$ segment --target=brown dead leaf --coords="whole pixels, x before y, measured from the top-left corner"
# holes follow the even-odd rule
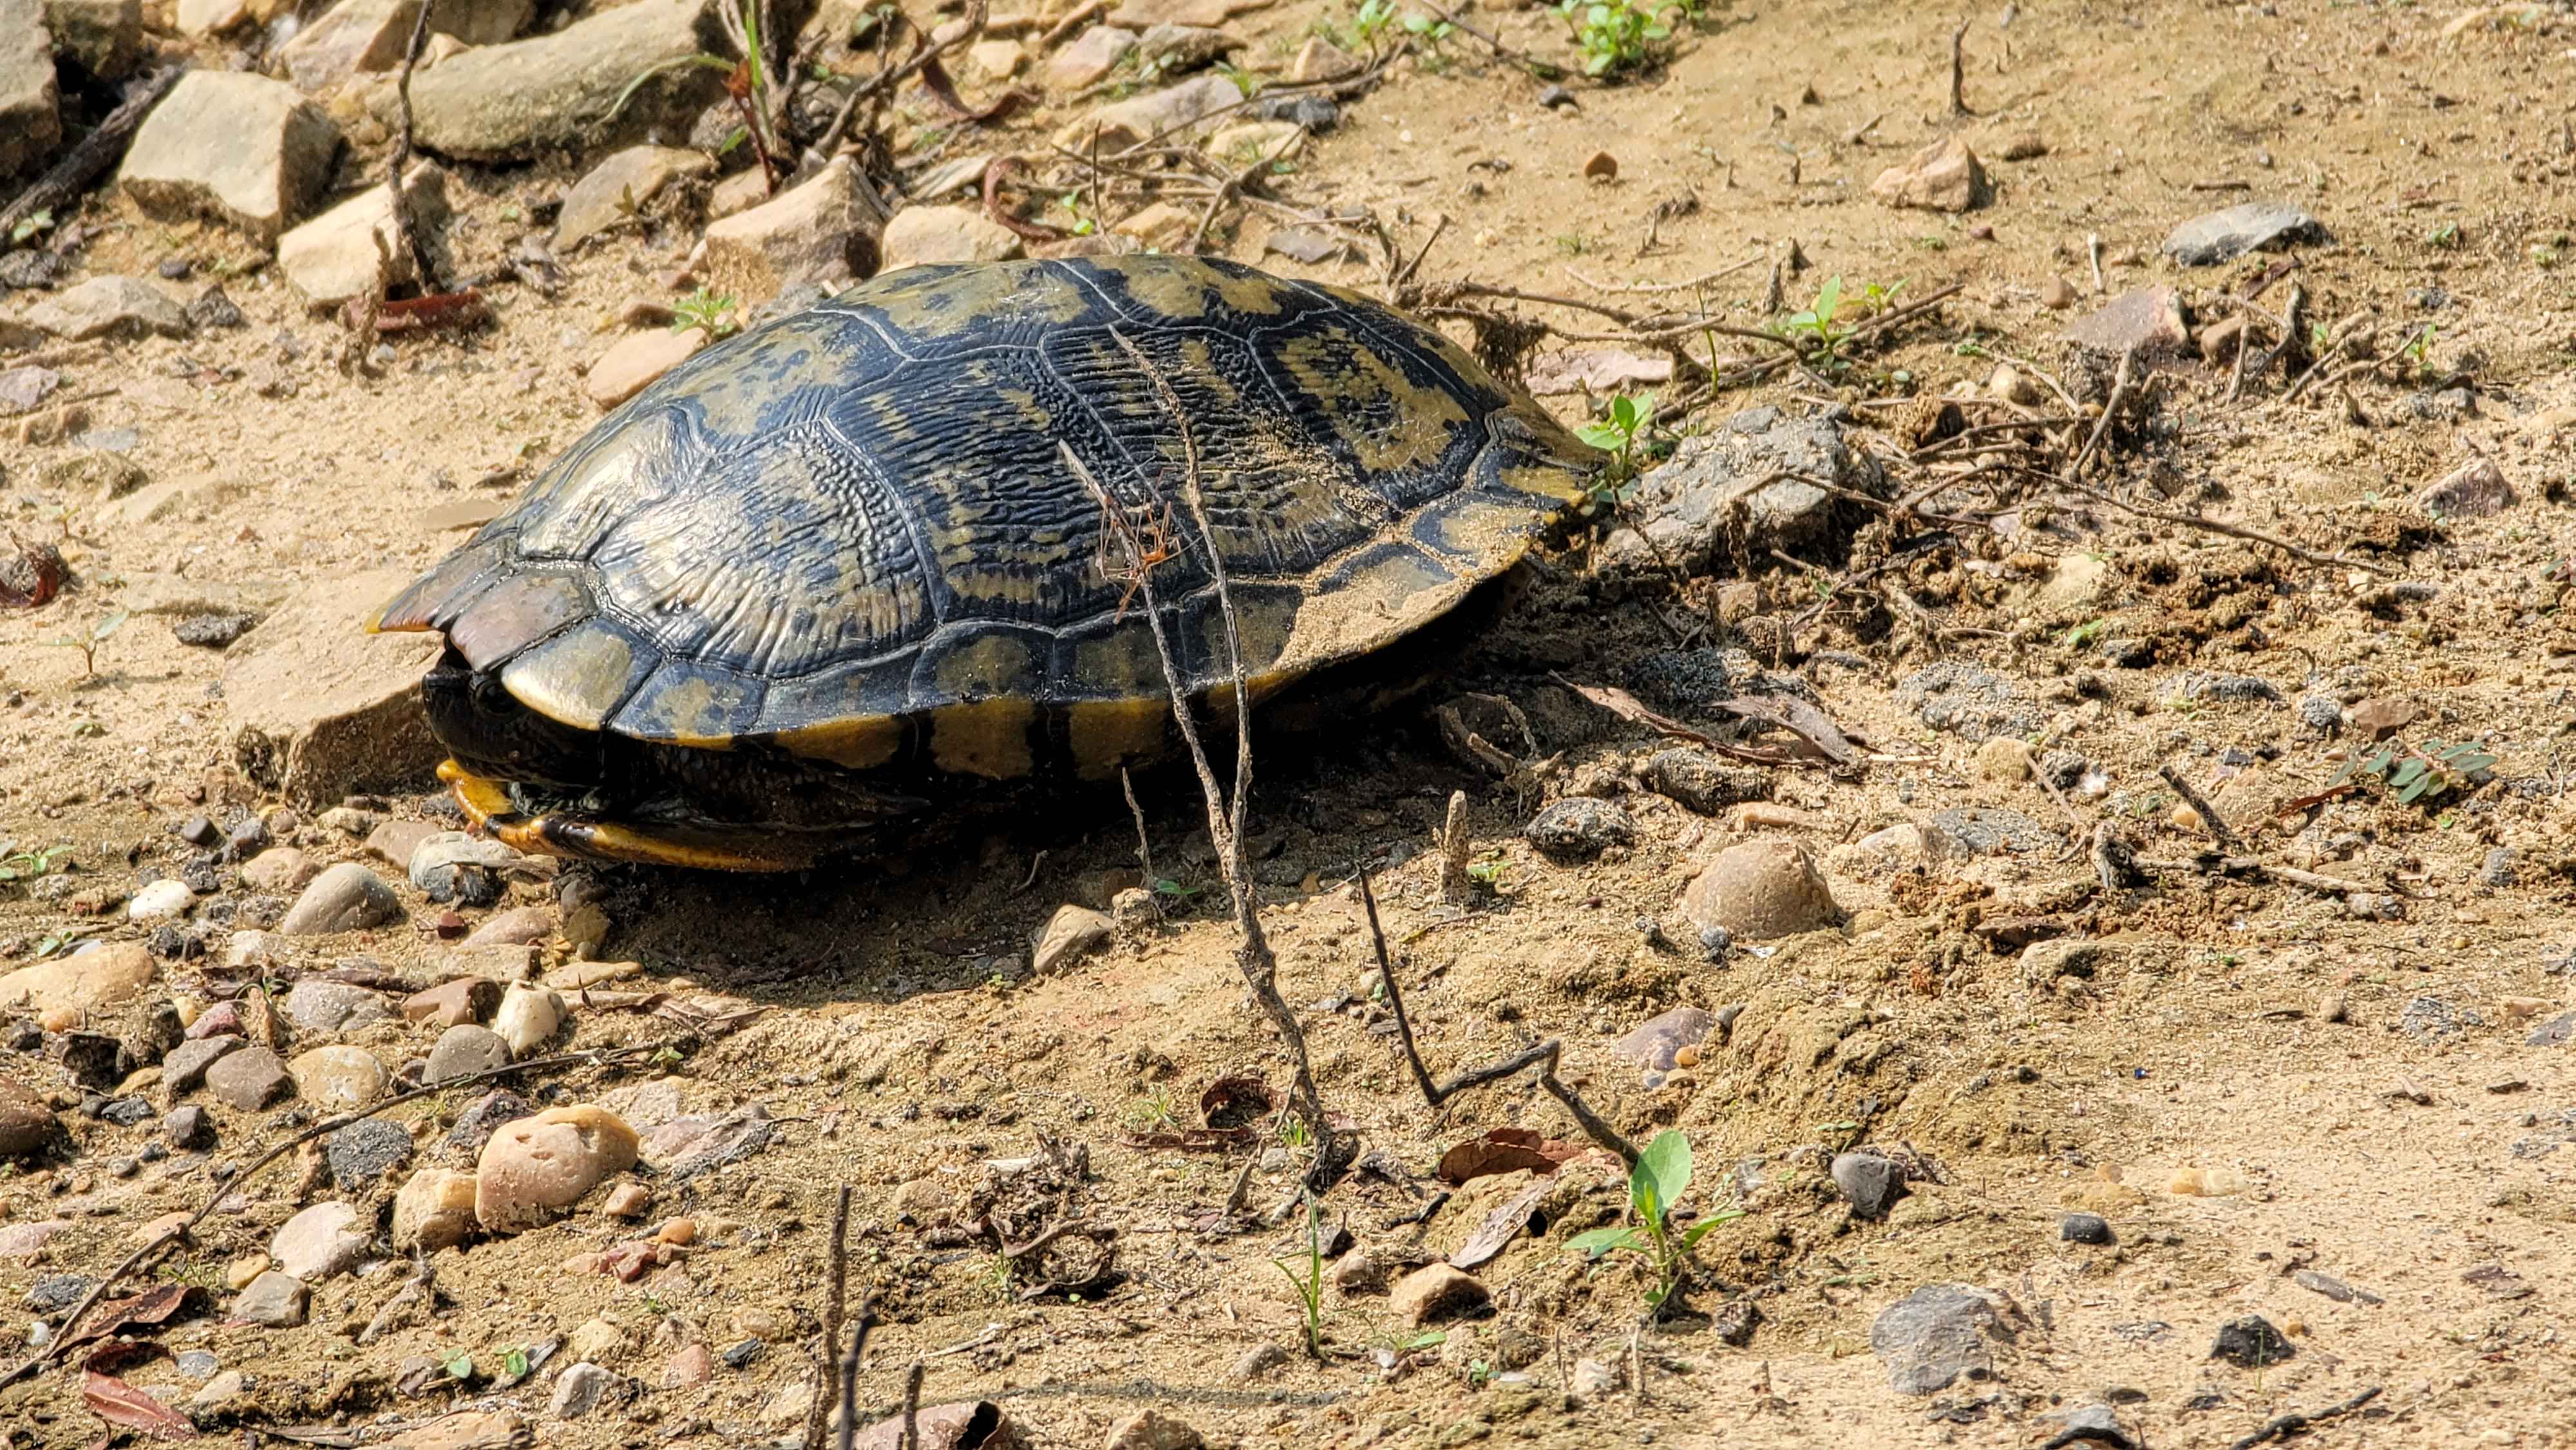
[[[201,1314],[208,1308],[210,1295],[201,1287],[170,1284],[101,1305],[64,1346],[65,1350],[139,1326],[160,1326],[176,1318]]]
[[[1532,1213],[1539,1203],[1557,1184],[1554,1175],[1539,1177],[1508,1201],[1494,1209],[1450,1258],[1450,1265],[1461,1270],[1472,1271],[1495,1258],[1516,1238],[1531,1227]]]
[[[1642,386],[1659,386],[1672,380],[1673,360],[1667,355],[1647,356],[1620,348],[1554,350],[1533,355],[1523,378],[1527,388],[1533,395],[1544,396],[1579,393],[1607,394]]]
[[[1791,763],[1792,757],[1782,752],[1757,749],[1724,742],[1652,710],[1626,691],[1613,687],[1580,685],[1558,673],[1551,677],[1590,702],[1623,718],[1672,738],[1685,740],[1727,757],[1752,763],[1778,765]]]
[[[176,1411],[114,1376],[88,1371],[83,1378],[83,1398],[93,1412],[111,1423],[166,1439],[195,1438],[195,1426]]]
[[[1709,708],[1743,719],[1771,725],[1796,735],[1832,764],[1839,765],[1850,763],[1853,749],[1843,730],[1820,710],[1792,696],[1739,696],[1709,701]]]
[[[1212,1081],[1202,1093],[1199,1104],[1201,1119],[1207,1128],[1222,1132],[1242,1130],[1274,1109],[1275,1102],[1272,1092],[1260,1079],[1244,1076],[1228,1076]]]
[[[1441,1180],[1455,1186],[1480,1177],[1526,1170],[1550,1173],[1581,1151],[1581,1146],[1544,1138],[1532,1129],[1497,1128],[1452,1146],[1442,1155],[1436,1171]]]

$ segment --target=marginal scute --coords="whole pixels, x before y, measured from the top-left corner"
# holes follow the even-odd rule
[[[476,670],[489,668],[593,614],[594,610],[587,588],[566,573],[521,573],[502,580],[481,595],[447,629],[449,643]]]
[[[504,557],[499,541],[478,537],[389,601],[368,624],[369,632],[412,632],[444,627],[444,621],[456,617],[455,600],[467,590],[489,582],[483,577],[499,565]]]
[[[1163,754],[1167,746],[1171,716],[1167,700],[1151,697],[1077,702],[1067,710],[1067,731],[1078,779],[1103,780],[1116,778],[1122,767],[1148,762]]]
[[[697,661],[666,659],[608,723],[613,730],[639,739],[691,747],[730,749],[757,721],[762,691],[761,683]]]
[[[511,660],[502,670],[501,683],[512,696],[541,715],[579,729],[597,730],[660,662],[660,655],[640,645],[618,627],[595,618],[574,629],[537,645]]]
[[[1034,700],[1004,696],[935,710],[929,715],[930,743],[933,762],[941,771],[998,780],[1023,778],[1032,773],[1035,757],[1031,734],[1038,715]]]
[[[883,715],[856,717],[779,731],[772,738],[779,747],[800,758],[822,760],[853,770],[873,769],[891,762],[903,745],[907,731],[901,719]]]

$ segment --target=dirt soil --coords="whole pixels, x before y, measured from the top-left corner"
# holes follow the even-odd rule
[[[184,1407],[219,1366],[247,1387],[196,1417],[209,1435],[283,1425],[306,1444],[369,1444],[464,1409],[508,1411],[544,1446],[795,1443],[814,1384],[837,1186],[853,1185],[848,1275],[879,1311],[856,1396],[868,1422],[896,1412],[916,1360],[927,1404],[990,1399],[1036,1444],[1099,1445],[1112,1422],[1151,1406],[1217,1445],[2241,1445],[2277,1417],[2377,1397],[2289,1442],[2344,1446],[2576,1445],[2568,1302],[2576,1292],[2576,1059],[2559,1015],[2576,1007],[2576,814],[2562,758],[2576,724],[2576,512],[2576,17],[2542,4],[2453,28],[2453,10],[2360,4],[2032,3],[1969,16],[1960,117],[1950,112],[1953,13],[1838,2],[1713,11],[1658,64],[1613,83],[1539,81],[1464,32],[1394,64],[1268,185],[1277,207],[1227,210],[1211,251],[1371,290],[1388,276],[1373,246],[1309,266],[1263,247],[1288,210],[1372,215],[1419,266],[1417,304],[1459,280],[1757,329],[1839,279],[1949,297],[1830,361],[1726,388],[1674,426],[1689,435],[1760,403],[1835,420],[1908,491],[1925,482],[1926,396],[1985,393],[2000,358],[2064,384],[2080,414],[2014,493],[1990,477],[1920,507],[1959,511],[1948,541],[1896,558],[1936,525],[1872,508],[1817,550],[1757,552],[1688,580],[1573,539],[1443,689],[1513,699],[1538,738],[1509,780],[1449,748],[1425,712],[1259,757],[1250,842],[1268,930],[1328,1108],[1370,1155],[1322,1204],[1381,1263],[1445,1257],[1534,1180],[1528,1171],[1470,1181],[1425,1218],[1443,1150],[1492,1127],[1583,1136],[1527,1074],[1427,1109],[1396,1045],[1353,875],[1371,871],[1415,1029],[1435,1074],[1561,1039],[1567,1080],[1634,1141],[1684,1132],[1698,1168],[1681,1210],[1719,1214],[1674,1311],[1648,1320],[1642,1259],[1587,1263],[1567,1238],[1622,1219],[1624,1175],[1595,1151],[1537,1190],[1538,1224],[1474,1271],[1491,1303],[1425,1331],[1381,1293],[1323,1290],[1320,1361],[1303,1354],[1293,1196],[1309,1147],[1263,1114],[1245,1131],[1197,1133],[1202,1090],[1240,1075],[1286,1090],[1288,1059],[1240,980],[1205,821],[1185,774],[1150,781],[1145,814],[1169,913],[1039,973],[1031,941],[1064,902],[1105,910],[1138,877],[1133,821],[1115,796],[906,862],[760,879],[537,865],[452,917],[346,834],[244,778],[228,731],[227,657],[136,613],[95,651],[58,647],[176,576],[257,611],[313,585],[376,591],[434,562],[599,417],[581,373],[696,244],[684,219],[631,228],[566,258],[557,295],[501,280],[489,329],[392,337],[390,367],[342,371],[343,324],[309,314],[249,242],[92,196],[80,270],[142,276],[174,257],[223,280],[246,329],[39,349],[169,502],[139,519],[46,472],[73,444],[6,446],[0,513],[17,539],[58,543],[75,582],[49,605],[0,611],[0,842],[69,853],[0,891],[0,971],[93,939],[150,939],[117,903],[197,854],[175,827],[258,814],[316,860],[367,860],[400,890],[405,919],[226,966],[232,932],[265,912],[231,867],[164,947],[156,997],[207,1001],[337,967],[414,987],[439,980],[457,933],[515,906],[549,914],[541,959],[640,963],[571,1008],[555,1052],[670,1042],[673,1052],[526,1075],[532,1103],[602,1102],[641,1130],[757,1104],[774,1124],[766,1147],[687,1179],[639,1167],[651,1207],[621,1222],[593,1195],[560,1224],[431,1254],[436,1304],[358,1342],[414,1270],[383,1243],[287,1329],[229,1320],[227,1274],[328,1186],[293,1156],[232,1190],[188,1243],[118,1286],[199,1285],[217,1306],[151,1330],[113,1372]],[[0,1175],[0,1230],[69,1219],[37,1253],[0,1259],[12,1355],[63,1314],[39,1281],[101,1272],[321,1110],[209,1106],[216,1147],[154,1154],[159,1113],[129,1127],[86,1115],[53,1039],[20,1028],[0,1071],[57,1108],[62,1139]],[[1801,685],[1857,743],[1848,762],[1761,766],[1770,805],[1699,813],[1639,781],[1668,738],[1583,701],[1559,682],[1617,687],[1730,742],[1732,722],[1665,691],[1671,651],[1712,647]],[[2380,340],[2308,384],[2182,355],[2125,405],[2071,493],[2052,482],[2100,412],[2110,368],[2060,340],[2111,293],[2172,284],[2202,331],[2288,256],[2260,305]],[[1682,892],[1720,849],[1757,836],[1796,841],[1830,882],[1831,924],[1707,957]],[[1939,1284],[1986,1292],[1985,1371],[1900,1394],[1872,1330],[1892,1304]],[[453,171],[459,269],[490,268],[595,157]],[[2249,198],[2308,208],[2332,239],[2197,269],[2159,254],[2177,222]],[[2372,779],[2316,802],[2385,727],[2407,746],[2476,741],[2493,764],[2420,803]],[[105,1444],[75,1364],[0,1389],[0,1444]],[[1950,135],[1983,159],[1987,194],[1961,214],[1881,205],[1877,174]],[[1633,838],[1585,861],[1540,854],[1522,829],[1550,801],[1584,794],[1624,809]],[[1340,5],[1288,0],[1230,18],[1245,69],[1276,74]],[[1622,1033],[1683,1005],[1729,1019],[1658,1086],[1612,1050]],[[2001,850],[1913,855],[1873,833],[1960,809],[2011,812]],[[1010,1261],[997,1248],[1071,1216],[1116,1228],[1115,1276],[1091,1284],[1080,1250]],[[571,1340],[614,1377],[599,1409],[552,1414],[564,1347],[504,1388],[512,1355]],[[1864,1146],[1913,1173],[1885,1218],[1862,1218],[1826,1170]],[[2416,492],[2483,457],[2510,483],[2509,507],[2428,515]],[[1463,789],[1481,878],[1464,908],[1444,899],[1434,838]],[[1457,17],[1515,50],[1571,55],[1552,11],[1481,7]],[[596,1257],[678,1215],[695,1219],[686,1254],[626,1282]],[[2169,764],[2245,839],[2222,853],[2311,875],[2192,869],[2222,846],[2158,773]],[[391,1108],[432,1166],[471,1089]],[[395,1022],[294,1037],[419,1058],[438,1029]],[[2221,1326],[2256,1314],[2291,1351],[2245,1368],[2211,1354]],[[1061,95],[987,129],[1027,151],[1081,108]],[[456,812],[425,782],[359,807],[451,828]],[[1485,299],[1570,333],[1619,331],[1574,308]],[[2097,872],[2097,822],[2163,871]],[[2068,1412],[2106,1404],[2119,1430],[2068,1441]],[[902,144],[950,122],[913,89]],[[2108,1244],[2061,1238],[2072,1211],[2103,1215]]]

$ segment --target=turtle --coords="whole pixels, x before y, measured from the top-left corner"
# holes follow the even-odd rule
[[[701,350],[617,407],[534,478],[517,501],[375,614],[369,629],[444,634],[420,689],[429,723],[450,757],[439,772],[474,825],[519,850],[574,858],[743,871],[798,870],[837,855],[900,852],[952,806],[1119,777],[1178,748],[1164,648],[1196,718],[1230,719],[1238,674],[1255,717],[1335,725],[1408,694],[1472,638],[1487,602],[1537,538],[1589,508],[1604,457],[1433,327],[1354,291],[1215,259],[1140,254],[904,267]]]

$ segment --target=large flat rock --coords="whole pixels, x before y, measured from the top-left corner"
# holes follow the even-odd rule
[[[61,139],[56,76],[42,0],[0,0],[0,177],[35,168],[47,160]]]
[[[120,173],[121,189],[149,216],[176,220],[205,215],[230,224],[263,241],[272,242],[316,201],[328,182],[341,137],[336,125],[291,85],[254,74],[198,70],[184,76],[139,129]]]
[[[442,646],[434,634],[368,635],[364,623],[380,605],[412,580],[409,571],[386,570],[320,584],[291,599],[244,639],[224,679],[228,731],[243,771],[261,785],[301,802],[332,805],[352,791],[422,789],[444,755],[423,714],[418,682]]]
[[[417,143],[434,153],[475,160],[527,159],[551,148],[579,149],[604,141],[640,139],[658,127],[677,127],[673,140],[684,138],[687,118],[722,93],[722,77],[701,66],[674,67],[645,80],[618,110],[619,95],[647,70],[700,52],[723,53],[726,48],[705,0],[642,0],[577,22],[555,34],[465,51],[415,76],[412,87]]]

